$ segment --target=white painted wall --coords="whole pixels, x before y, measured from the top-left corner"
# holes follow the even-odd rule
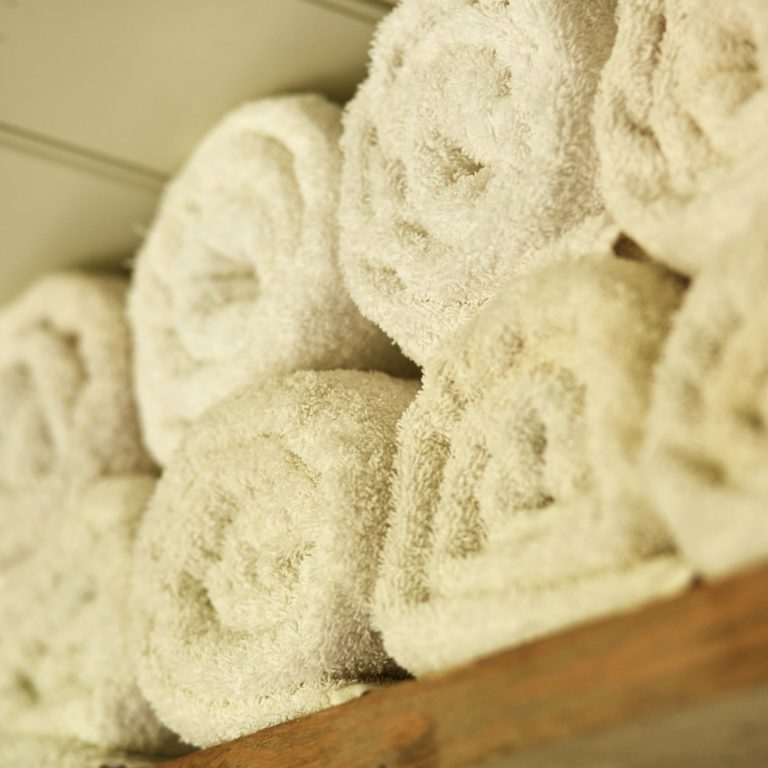
[[[244,101],[275,93],[317,90],[339,101],[349,98],[365,73],[368,45],[375,23],[388,9],[386,0],[85,0],[0,0],[0,302],[9,297],[43,270],[75,264],[118,260],[135,252],[141,231],[149,224],[163,180],[172,173],[210,125],[227,110]]]

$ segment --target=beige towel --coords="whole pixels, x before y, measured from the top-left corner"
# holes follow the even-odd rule
[[[88,486],[77,503],[58,511],[39,532],[34,551],[13,567],[0,571],[0,716],[3,730],[20,734],[75,739],[103,747],[155,752],[174,747],[175,741],[156,719],[137,687],[135,656],[129,639],[131,634],[130,579],[135,532],[155,481],[145,476],[129,475],[99,480]]]
[[[112,750],[107,750],[72,740],[37,736],[37,737],[0,733],[0,768],[147,768],[162,762],[163,758],[153,758]]]
[[[604,73],[596,102],[595,127],[601,160],[602,189],[609,209],[624,230],[657,257],[685,273],[694,274],[720,253],[736,233],[754,226],[768,197],[768,87],[768,5],[762,0],[619,0],[617,41]]]
[[[165,471],[141,529],[135,566],[135,602],[142,648],[140,685],[162,719],[192,744],[209,745],[350,699],[392,668],[370,623],[370,599],[390,504],[390,470],[395,447],[395,424],[419,385],[375,372],[301,372],[263,382],[224,402],[193,426]]]
[[[690,576],[672,552],[671,539],[656,517],[637,468],[649,395],[651,372],[681,294],[680,284],[657,266],[608,259],[602,264],[559,265],[510,283],[465,330],[452,339],[425,372],[423,388],[400,422],[394,516],[385,547],[381,578],[376,591],[375,625],[383,634],[385,647],[398,663],[417,675],[429,672],[678,590]]]
[[[657,375],[649,434],[647,485],[656,492],[659,510],[670,525],[683,552],[702,574],[717,576],[768,557],[768,319],[768,240],[765,227],[725,249],[719,262],[697,276],[676,321]]]
[[[340,163],[340,109],[318,96],[304,95],[263,100],[243,106],[225,117],[208,135],[168,189],[145,246],[139,255],[131,301],[131,318],[137,350],[136,385],[147,442],[158,462],[166,464],[189,422],[254,378],[305,368],[371,368],[396,372],[405,371],[405,362],[391,342],[359,314],[345,290],[337,265],[337,212]]]
[[[12,304],[0,310],[0,532],[0,570],[23,557],[65,503],[72,501],[88,481],[106,474],[148,470],[152,465],[141,444],[130,379],[130,341],[124,314],[125,280],[64,273],[43,278]]]
[[[597,244],[607,245],[617,231],[607,226],[596,184],[597,161],[590,120],[599,73],[610,52],[615,31],[613,0],[478,0],[403,0],[379,26],[372,49],[370,74],[347,109],[342,145],[344,157],[342,181],[342,265],[351,293],[363,313],[390,334],[413,360],[423,365],[434,353],[443,338],[467,321],[508,276],[559,260],[579,257]]]

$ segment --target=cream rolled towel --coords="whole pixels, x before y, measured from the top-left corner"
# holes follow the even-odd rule
[[[129,310],[136,344],[136,386],[146,439],[156,459],[165,465],[190,421],[256,377],[302,369],[369,368],[398,373],[408,368],[395,346],[357,311],[345,288],[337,265],[340,108],[313,94],[264,100],[243,106],[225,117],[206,137],[166,193],[147,240],[138,258]]]
[[[39,736],[27,736],[0,733],[0,768],[148,768],[161,762],[164,758],[155,758],[100,748],[73,740]]]
[[[131,386],[131,344],[124,314],[127,283],[124,279],[75,273],[60,273],[43,278],[0,312],[0,570],[22,558],[64,504],[71,502],[88,482],[105,474],[148,470],[152,464],[142,446]]]
[[[131,643],[130,583],[135,532],[155,483],[153,478],[137,474],[97,480],[86,488],[79,500],[68,509],[61,510],[39,535],[34,552],[13,567],[0,572],[0,720],[3,729],[21,735],[74,739],[103,747],[154,753],[173,748],[177,742],[160,724],[137,687],[136,658]]]
[[[190,743],[202,746],[228,739],[347,700],[365,690],[366,684],[393,670],[370,623],[370,600],[390,505],[390,468],[395,449],[395,424],[419,385],[375,372],[298,372],[263,382],[220,404],[193,426],[166,469],[142,525],[136,556],[134,592],[141,646],[140,685],[161,718]]]
[[[615,31],[613,0],[514,0],[510,2],[450,0],[404,0],[379,26],[372,49],[369,75],[348,108],[344,119],[341,222],[342,228],[342,266],[351,294],[364,314],[389,333],[416,362],[425,364],[443,339],[467,321],[507,277],[608,245],[617,231],[606,222],[597,188],[597,161],[590,121],[599,73],[609,55]]]
[[[656,377],[647,448],[648,472],[647,485],[655,491],[659,510],[672,529],[681,550],[701,573],[715,577],[768,558],[768,373],[768,308],[764,302],[768,291],[768,238],[754,234],[722,253],[724,258],[696,278],[676,321]]]
[[[719,254],[735,234],[755,225],[768,198],[768,144],[765,139],[768,122],[768,5],[758,0],[619,0],[617,42],[604,72],[596,101],[595,128],[601,160],[601,182],[606,204],[620,226],[643,247],[678,270],[693,275]]]
[[[656,518],[637,468],[649,395],[651,372],[682,291],[676,279],[653,265],[607,260],[600,264],[561,264],[510,283],[426,368],[423,388],[400,422],[394,491],[395,508],[375,597],[374,624],[383,634],[385,648],[399,664],[418,676],[677,590],[687,583],[690,574],[672,551],[672,540]]]

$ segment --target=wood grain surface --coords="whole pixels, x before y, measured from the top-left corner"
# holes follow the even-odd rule
[[[496,654],[460,668],[415,681],[402,682],[349,703],[198,752],[165,764],[169,768],[218,768],[332,766],[376,768],[413,767],[506,766],[541,768],[603,768],[711,766],[768,767],[768,621],[768,564],[713,584],[698,586],[679,597]]]

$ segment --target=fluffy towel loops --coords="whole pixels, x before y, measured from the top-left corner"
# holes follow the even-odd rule
[[[124,314],[125,280],[64,273],[44,278],[0,313],[0,516],[0,569],[22,558],[43,531],[47,520],[77,495],[88,482],[105,474],[147,470],[152,465],[142,446],[132,395],[130,340]]]
[[[395,448],[395,424],[419,385],[374,372],[300,372],[264,382],[217,406],[192,427],[162,477],[141,529],[135,568],[135,596],[142,647],[140,685],[162,719],[193,744],[204,745],[224,740],[349,699],[392,668],[370,623],[369,606],[390,505],[390,470]]]
[[[624,261],[597,264],[559,265],[512,282],[426,368],[423,388],[400,422],[394,515],[384,552],[381,579],[376,592],[375,625],[382,631],[387,652],[415,675],[433,671],[607,612],[625,608],[684,586],[689,574],[671,553],[671,539],[654,515],[637,468],[653,366],[682,291],[678,281],[654,266]]]
[[[38,736],[25,736],[0,732],[0,768],[150,768],[164,759],[155,759],[96,747],[72,740]]]
[[[676,322],[657,374],[648,445],[649,474],[646,483],[656,492],[659,511],[672,528],[681,549],[696,568],[706,575],[720,575],[768,556],[768,348],[768,310],[765,300],[768,290],[768,240],[749,237],[730,248],[718,264],[703,272],[694,282]]]
[[[78,503],[54,516],[41,534],[35,549],[23,562],[0,574],[0,719],[3,728],[16,733],[77,739],[104,747],[157,752],[175,742],[158,722],[138,689],[135,662],[129,639],[131,634],[130,579],[135,531],[155,482],[145,476],[125,476],[98,480],[87,488]]]
[[[600,70],[608,57],[615,31],[613,0],[516,0],[512,2],[451,0],[404,0],[379,26],[372,51],[371,73],[348,108],[342,142],[344,157],[342,188],[342,267],[351,292],[360,309],[395,339],[418,364],[426,363],[444,337],[462,325],[496,290],[502,278],[564,258],[580,256],[598,243],[606,245],[615,232],[605,222],[596,185],[597,159],[589,121]]]
[[[622,228],[650,252],[680,270],[693,275],[720,253],[735,233],[755,226],[768,200],[766,127],[768,116],[768,5],[761,0],[619,0],[617,41],[605,70],[596,104],[595,127],[601,160],[602,189],[608,208]]]
[[[209,133],[167,191],[147,241],[138,258],[130,311],[136,344],[136,386],[147,443],[158,461],[166,464],[189,422],[255,377],[305,368],[370,368],[399,372],[405,363],[393,344],[357,311],[343,286],[337,266],[337,213],[340,165],[340,109],[318,96],[306,95],[271,99],[249,104],[231,113]]]

